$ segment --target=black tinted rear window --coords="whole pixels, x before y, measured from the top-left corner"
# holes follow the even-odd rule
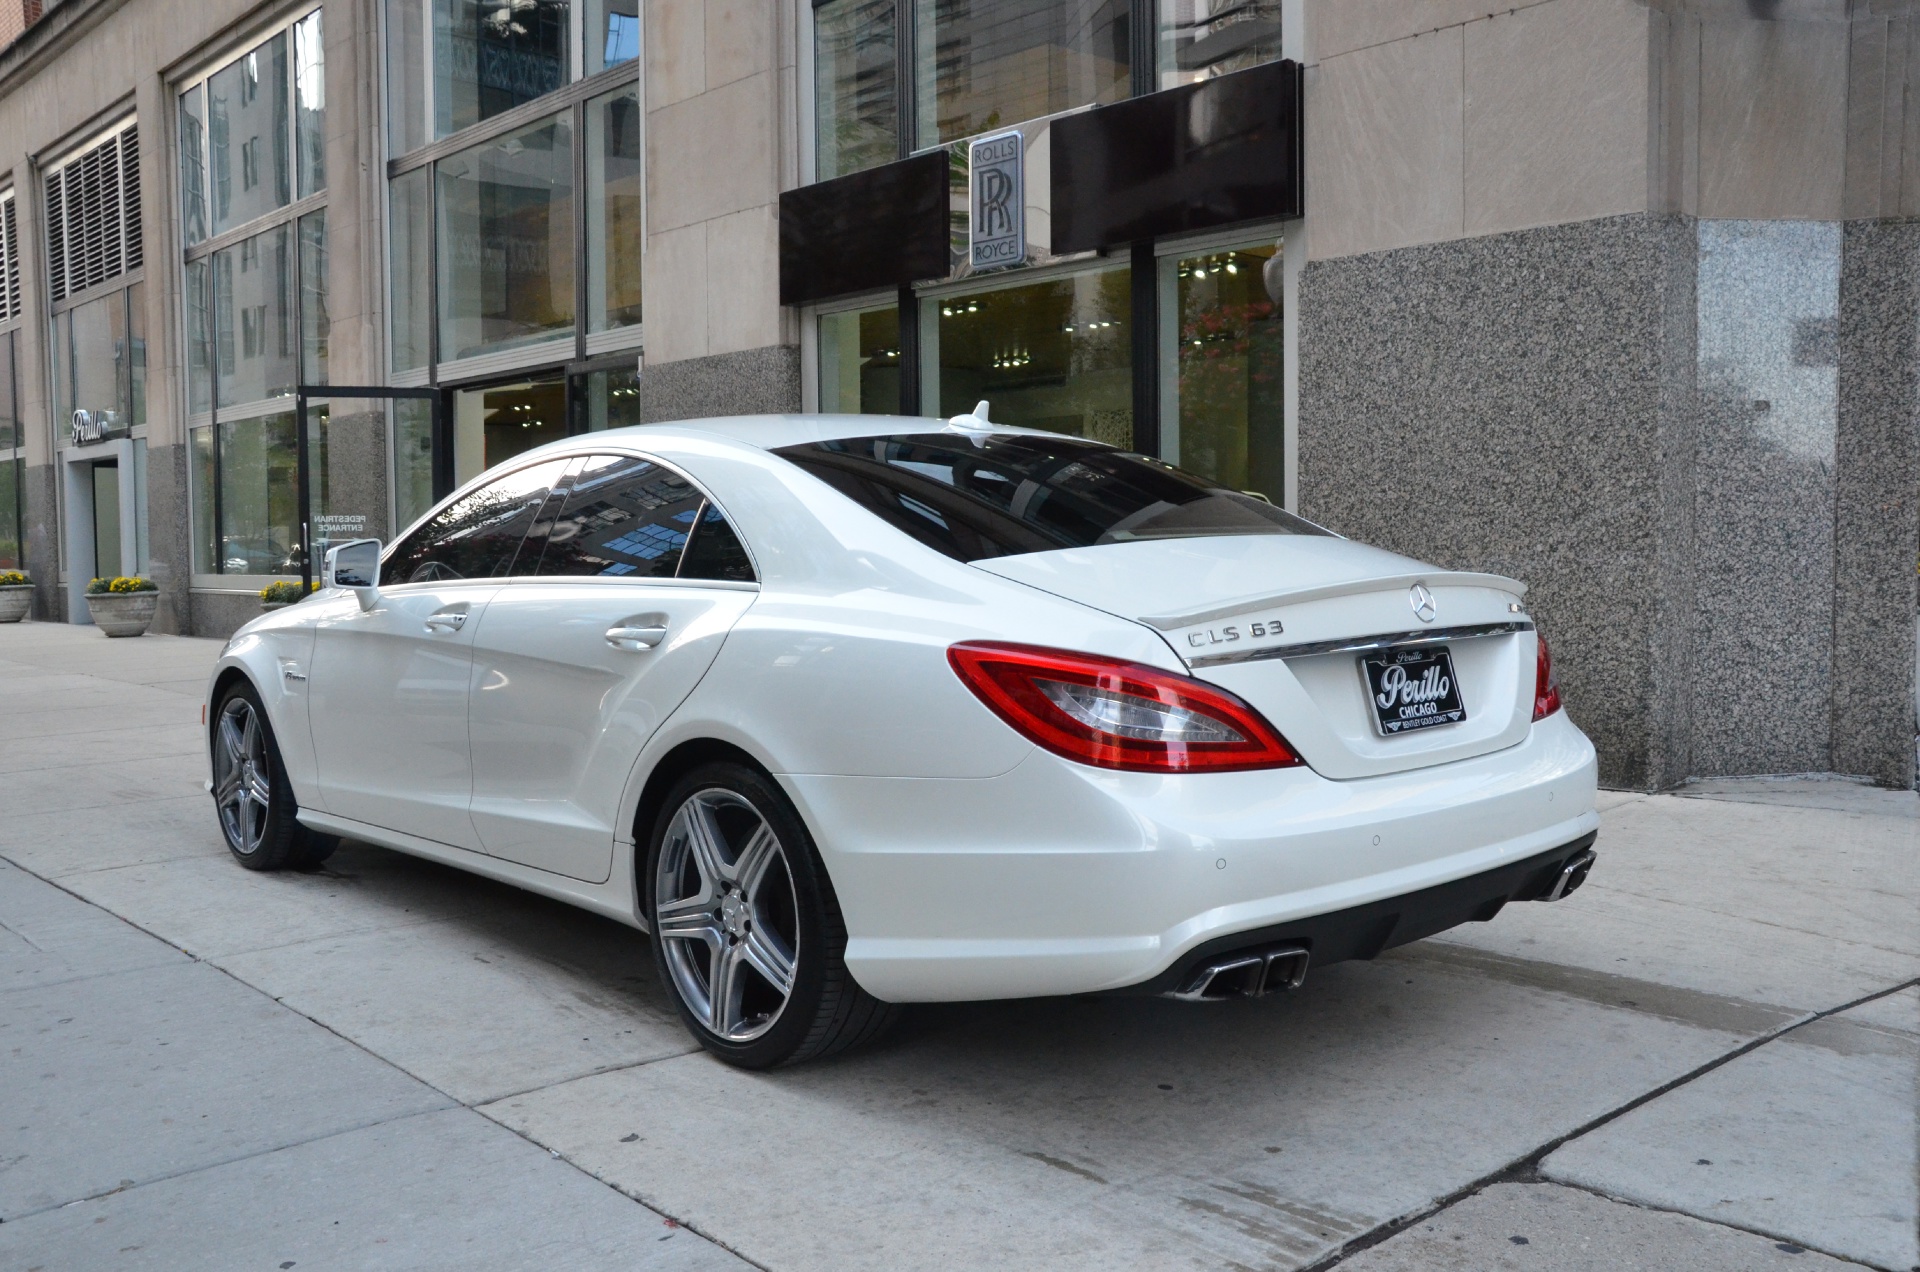
[[[951,432],[824,441],[780,448],[775,452],[816,476],[893,525],[938,550],[961,561],[1126,541],[1230,535],[1327,534],[1321,529],[1257,497],[1220,486],[1155,459],[1069,436],[996,434],[973,437]]]

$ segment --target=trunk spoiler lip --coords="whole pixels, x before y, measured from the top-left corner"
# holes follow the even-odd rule
[[[1524,597],[1527,585],[1508,577],[1488,573],[1434,570],[1422,572],[1376,576],[1278,592],[1269,592],[1233,600],[1205,610],[1173,615],[1140,616],[1136,620],[1163,633],[1196,625],[1268,608],[1423,584],[1433,587],[1481,587]]]

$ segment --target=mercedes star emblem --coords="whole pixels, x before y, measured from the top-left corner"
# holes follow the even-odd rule
[[[1424,583],[1415,583],[1409,590],[1409,601],[1416,616],[1423,622],[1433,622],[1437,614],[1437,606],[1434,596]]]

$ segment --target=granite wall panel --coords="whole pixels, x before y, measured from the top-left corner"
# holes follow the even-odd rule
[[[740,414],[791,412],[801,410],[801,379],[798,347],[779,345],[683,360],[660,365],[648,364],[641,378],[642,419],[647,423]]]
[[[1836,222],[1699,221],[1698,373],[1701,408],[1696,466],[1696,604],[1692,776],[1825,771],[1831,758],[1830,707],[1832,688],[1834,459],[1836,434],[1837,345],[1841,235]]]
[[[187,448],[183,446],[149,446],[147,454],[149,553],[149,572],[161,592],[151,630],[164,634],[186,634],[192,631],[190,580],[191,568],[191,539],[187,495]]]
[[[1606,782],[1631,786],[1667,785],[1685,776],[1675,742],[1674,665],[1684,662],[1686,596],[1663,566],[1663,538],[1683,530],[1692,481],[1675,482],[1669,462],[1690,463],[1691,342],[1685,338],[1692,235],[1668,218],[1629,215],[1308,264],[1300,281],[1300,510],[1345,534],[1448,566],[1499,571],[1530,583],[1529,603],[1553,646],[1572,716],[1596,740]]]
[[[1838,333],[1838,422],[1835,469],[1832,713],[1832,768],[1898,788],[1914,785],[1915,661],[1911,637],[1916,609],[1915,561],[1920,559],[1920,221],[1855,221],[1844,226]]]
[[[22,500],[23,526],[27,569],[35,583],[35,594],[31,617],[41,621],[65,622],[67,618],[67,598],[59,576],[58,537],[57,464],[27,464],[23,466]]]

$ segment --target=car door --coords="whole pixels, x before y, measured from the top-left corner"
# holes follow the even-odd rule
[[[370,609],[342,605],[317,627],[309,686],[310,716],[319,790],[328,810],[340,816],[459,847],[480,847],[470,814],[472,767],[468,728],[474,630],[490,599],[500,590],[523,540],[571,460],[563,458],[528,465],[502,475],[439,511],[391,550],[383,562],[379,598]]]
[[[719,506],[685,477],[662,464],[632,456],[590,455],[570,474],[563,504],[527,541],[516,574],[489,603],[476,628],[470,722],[474,764],[473,819],[485,853],[596,883],[609,877],[615,840],[630,830],[614,822],[634,762],[647,739],[692,690],[714,659],[726,634],[758,594],[750,561]]]

